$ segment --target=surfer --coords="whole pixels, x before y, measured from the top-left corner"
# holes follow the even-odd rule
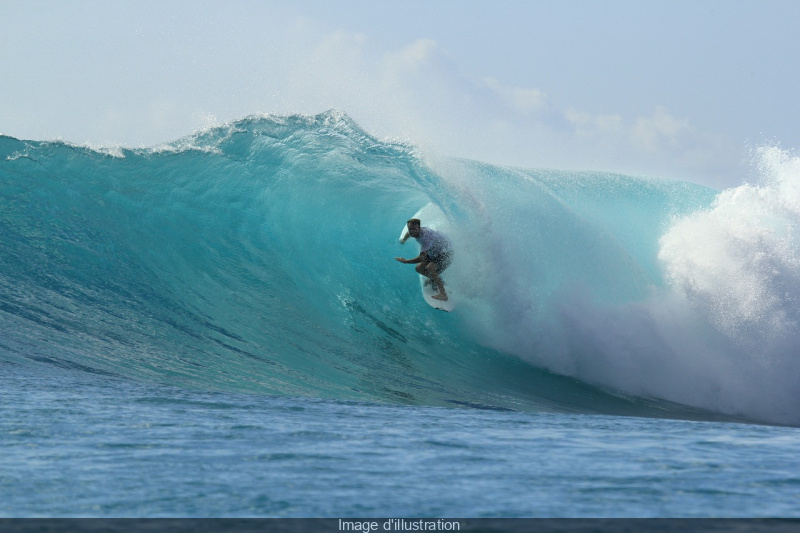
[[[407,221],[408,234],[401,240],[402,244],[410,237],[414,237],[420,244],[420,253],[416,258],[407,259],[399,257],[394,258],[403,264],[417,264],[416,270],[419,274],[428,278],[438,290],[438,294],[432,296],[433,299],[444,301],[448,300],[441,274],[451,263],[453,254],[452,247],[449,239],[442,233],[426,227],[422,227],[420,219],[414,218]]]

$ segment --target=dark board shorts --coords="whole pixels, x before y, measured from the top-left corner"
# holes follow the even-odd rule
[[[449,267],[452,261],[453,254],[451,250],[446,251],[442,253],[437,253],[430,249],[426,254],[428,258],[428,261],[436,264],[438,273],[442,273],[445,269]]]

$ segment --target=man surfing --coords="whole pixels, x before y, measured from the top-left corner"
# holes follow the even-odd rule
[[[416,270],[419,274],[428,278],[438,290],[438,294],[431,296],[431,298],[442,301],[449,300],[440,274],[451,264],[453,254],[451,242],[444,234],[427,227],[422,227],[420,219],[414,218],[407,221],[408,234],[403,237],[402,244],[410,237],[414,237],[420,243],[420,254],[411,260],[399,257],[394,258],[403,264],[417,264]]]

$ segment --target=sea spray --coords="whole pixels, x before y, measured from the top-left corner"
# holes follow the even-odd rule
[[[794,424],[798,423],[800,368],[798,322],[800,318],[800,158],[775,147],[763,147],[756,151],[759,180],[720,193],[711,207],[679,219],[662,238],[659,256],[671,287],[689,302],[690,306],[730,342],[725,348],[695,354],[697,358],[714,357],[735,361],[737,370],[726,373],[724,378],[738,383],[741,388],[735,389],[728,382],[729,394],[738,396],[750,405],[741,407],[768,419],[780,412],[780,419]]]

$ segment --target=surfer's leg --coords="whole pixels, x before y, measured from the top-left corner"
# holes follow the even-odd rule
[[[424,261],[416,265],[415,269],[417,273],[427,278],[425,281],[425,285],[433,284],[434,282],[433,278],[430,275],[427,268],[430,263],[426,261]]]
[[[448,298],[445,290],[443,281],[438,273],[438,266],[436,262],[428,261],[423,261],[417,265],[416,270],[419,274],[428,278],[427,282],[432,283],[438,291],[438,294],[432,296],[432,298],[439,300],[446,301]]]
[[[418,263],[415,269],[417,273],[428,278],[432,279],[430,275],[428,267],[431,263],[428,261],[423,261]]]
[[[436,286],[438,289],[438,294],[432,296],[433,299],[444,301],[449,300],[445,288],[444,283],[439,274],[438,264],[434,262],[429,262],[427,268],[428,276]]]

